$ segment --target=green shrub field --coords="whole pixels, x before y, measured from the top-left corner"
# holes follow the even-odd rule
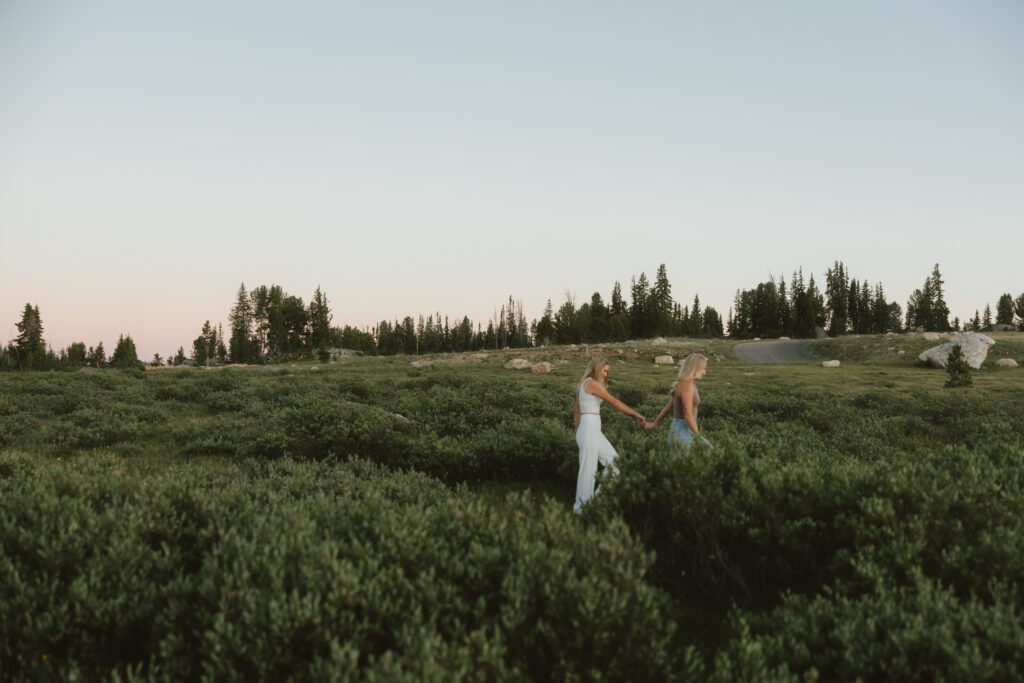
[[[994,358],[1024,359],[1024,342],[1006,332],[967,388],[945,388],[946,372],[915,366],[920,336],[866,336],[816,342],[811,351],[843,364],[748,365],[731,356],[729,341],[628,342],[595,348],[556,347],[517,352],[520,356],[553,362],[549,375],[504,369],[509,352],[425,358],[348,358],[335,363],[243,368],[0,374],[0,680],[651,680],[1020,680],[1024,668],[1024,369],[994,367]],[[599,473],[601,489],[579,517],[571,512],[578,463],[571,418],[574,389],[591,352],[611,359],[611,392],[652,418],[664,404],[675,369],[653,364],[655,355],[696,351],[712,357],[701,390],[700,426],[714,446],[682,451],[668,446],[666,425],[647,433],[606,405],[603,430],[620,453],[618,471]]]

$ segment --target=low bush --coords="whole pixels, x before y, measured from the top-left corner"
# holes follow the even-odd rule
[[[533,680],[670,680],[701,665],[692,649],[670,657],[671,621],[665,618],[663,597],[643,580],[651,559],[620,522],[586,527],[560,506],[516,496],[497,509],[421,475],[390,473],[361,461],[344,464],[251,461],[240,466],[206,471],[174,468],[137,479],[122,460],[103,455],[69,464],[43,461],[8,452],[0,455],[0,662],[5,680],[140,678],[262,680],[300,679]]]

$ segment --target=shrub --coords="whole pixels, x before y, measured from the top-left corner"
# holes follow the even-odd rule
[[[673,680],[680,672],[667,647],[673,628],[664,611],[664,598],[642,580],[651,558],[619,522],[585,527],[563,507],[517,495],[498,509],[419,474],[391,473],[360,461],[337,464],[251,461],[236,467],[209,469],[172,468],[140,479],[119,459],[101,455],[64,464],[6,452],[0,459],[0,633],[0,665],[7,680],[142,678],[262,680],[298,679]],[[681,655],[682,667],[694,672],[701,664],[691,649]]]
[[[961,348],[959,344],[954,344],[952,348],[946,364],[946,371],[949,377],[945,384],[947,388],[968,386],[972,385],[971,369],[964,356]]]

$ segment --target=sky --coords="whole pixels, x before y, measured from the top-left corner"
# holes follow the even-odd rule
[[[628,296],[631,279],[665,264],[675,299],[689,305],[695,294],[726,317],[736,291],[801,269],[822,283],[827,267],[842,260],[850,276],[882,287],[901,306],[939,263],[952,316],[964,319],[1006,293],[1024,293],[1024,4],[1016,0],[626,2],[577,1],[347,2],[0,0],[0,341],[13,339],[26,302],[39,306],[46,341],[57,350],[79,340],[112,351],[120,334],[129,334],[144,360],[190,346],[205,320],[225,324],[239,286],[277,285],[308,302],[318,285],[327,294],[337,327],[434,313],[483,324],[512,296],[531,320],[573,295],[580,304],[597,290],[607,302],[617,280]]]

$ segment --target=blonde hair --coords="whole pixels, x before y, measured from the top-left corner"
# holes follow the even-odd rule
[[[602,384],[602,386],[607,386],[607,383],[605,379],[601,378],[600,372],[603,367],[609,365],[609,362],[605,359],[601,357],[593,357],[589,363],[580,381],[579,386],[588,378],[594,379]]]
[[[697,353],[692,353],[686,357],[682,363],[676,379],[671,386],[673,393],[681,381],[690,380],[694,379],[701,370],[706,368],[708,359],[704,355]]]

